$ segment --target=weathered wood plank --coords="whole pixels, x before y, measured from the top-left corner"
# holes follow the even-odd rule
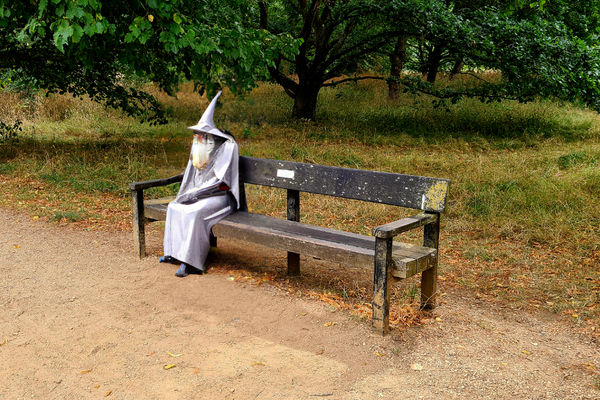
[[[393,205],[416,209],[440,212],[444,210],[450,180],[445,179],[352,169],[286,161],[262,159],[242,156],[240,160],[240,177],[243,182],[253,184],[269,186],[346,198]]]
[[[166,218],[166,213],[169,201],[166,199],[160,199],[156,200],[149,200],[145,202],[144,207],[145,212],[147,220],[156,221],[164,221]]]
[[[297,254],[303,254],[341,263],[351,266],[370,267],[374,254],[375,239],[372,237],[305,224],[290,224],[285,221],[257,214],[238,212],[227,217],[214,227],[213,231],[216,236],[228,236],[248,242],[255,242],[282,250],[292,250],[287,244],[275,242],[270,245],[274,236],[290,231],[294,235],[303,237],[308,241],[319,243],[326,248],[316,254],[309,254],[305,246],[299,243],[294,248],[298,249]],[[393,276],[400,279],[404,279],[423,271],[429,267],[436,257],[435,249],[399,242],[393,242]],[[146,219],[153,220],[165,220],[169,199],[148,200],[145,206]],[[342,256],[336,252],[330,253],[328,243],[342,243],[346,246],[341,251],[352,252],[346,256]],[[242,235],[239,231],[263,229],[269,233],[254,240],[250,234]],[[221,225],[226,225],[225,229]]]
[[[247,200],[246,196],[245,185],[241,179],[239,182],[239,197],[240,195],[239,202],[239,211],[248,212]]]
[[[232,237],[238,240],[254,243],[281,250],[290,251],[327,260],[341,263],[345,265],[366,268],[372,268],[375,244],[375,238],[321,227],[274,218],[256,214],[238,212],[227,217],[213,227],[214,235]],[[403,243],[393,242],[393,248],[392,267],[396,278],[405,278],[416,272],[418,263],[424,269],[435,258],[436,250]],[[410,270],[413,263],[415,267]]]
[[[183,178],[183,174],[163,179],[150,180],[141,182],[134,182],[129,184],[130,190],[142,190],[147,189],[153,187],[163,186],[168,185],[174,183],[181,182]]]
[[[251,225],[259,225],[272,227],[273,230],[289,231],[299,235],[306,236],[316,240],[340,242],[350,246],[363,248],[373,250],[375,242],[373,237],[307,224],[302,223],[294,224],[290,224],[284,220],[273,218],[259,214],[245,213],[237,213],[227,217],[223,222],[226,223],[230,221]],[[402,254],[409,257],[417,258],[426,256],[430,254],[430,249],[424,249],[423,247],[405,243],[395,242],[395,251],[402,249]]]
[[[432,214],[427,214],[423,213],[415,216],[405,218],[383,225],[373,228],[372,232],[373,236],[386,239],[391,238],[399,234],[435,221],[436,216]]]
[[[287,219],[291,221],[300,222],[300,192],[297,190],[287,189]],[[287,274],[291,276],[300,276],[300,254],[292,252],[287,252],[287,268],[288,266]]]
[[[141,258],[145,257],[145,220],[143,198],[143,190],[135,190],[131,192],[132,198],[133,231],[133,236],[137,254]]]
[[[436,256],[430,267],[422,272],[421,281],[421,308],[426,309],[433,309],[435,306],[437,291],[437,277],[438,257]],[[431,224],[425,225],[424,232],[424,238],[423,245],[429,247],[439,249],[440,217],[438,213],[436,222]]]
[[[387,334],[389,330],[389,310],[390,296],[391,274],[392,239],[388,239],[376,238],[375,244],[374,267],[374,277],[372,307],[372,325],[375,330],[383,335]]]

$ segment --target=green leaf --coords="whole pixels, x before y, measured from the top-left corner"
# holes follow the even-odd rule
[[[74,24],[73,26],[72,24],[73,29],[72,42],[74,43],[78,43],[81,39],[84,33],[84,32],[83,28],[79,25],[78,24]]]
[[[43,15],[44,11],[46,11],[48,3],[48,0],[41,0],[38,6],[38,16],[42,17],[41,16]]]

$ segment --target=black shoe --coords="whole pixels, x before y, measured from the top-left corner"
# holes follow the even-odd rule
[[[204,271],[201,270],[194,267],[188,265],[186,269],[186,271],[188,274],[192,274],[203,275]]]
[[[170,256],[163,256],[159,258],[159,262],[162,263],[177,263],[177,260],[174,258]]]

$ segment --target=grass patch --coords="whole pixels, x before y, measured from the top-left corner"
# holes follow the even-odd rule
[[[87,218],[88,217],[87,213],[83,210],[79,210],[81,211],[58,211],[54,213],[53,220],[58,222],[63,220],[63,219],[68,221],[71,222],[75,222],[83,220]]]
[[[405,96],[395,103],[387,100],[383,83],[363,82],[321,91],[316,122],[291,120],[291,99],[276,85],[262,84],[250,94],[237,98],[226,92],[215,117],[218,127],[230,130],[238,140],[243,155],[448,178],[452,180],[448,209],[443,218],[441,267],[446,287],[456,285],[521,306],[541,307],[570,316],[576,313],[579,321],[600,321],[600,246],[596,237],[600,229],[600,119],[596,113],[572,105],[546,101],[523,104],[509,101],[487,104],[469,99],[450,106],[448,111],[433,107],[428,99]],[[186,127],[196,123],[209,101],[193,92],[190,85],[184,85],[175,99],[150,88],[167,108],[171,122],[163,127],[141,124],[115,110],[107,110],[89,100],[57,95],[24,99],[13,93],[0,93],[0,111],[10,120],[21,119],[24,125],[17,144],[0,145],[0,174],[6,194],[0,198],[0,205],[20,208],[50,220],[90,225],[106,221],[129,229],[129,182],[171,176],[180,173],[187,163],[191,138]],[[369,234],[372,227],[408,215],[414,211],[302,193],[301,219],[310,223]],[[250,210],[280,217],[285,217],[285,192],[277,189],[248,187]],[[159,197],[176,194],[177,185],[149,190],[146,196]],[[421,234],[413,231],[401,240],[419,243]],[[415,285],[406,287],[401,298],[415,298]],[[334,291],[342,297],[349,292],[341,286]]]

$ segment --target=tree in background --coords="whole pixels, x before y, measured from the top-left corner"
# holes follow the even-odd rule
[[[164,115],[156,99],[147,93],[125,85],[123,81],[124,74],[137,75],[156,83],[169,94],[173,94],[182,77],[193,81],[212,92],[219,86],[228,86],[235,91],[250,89],[257,81],[268,77],[267,66],[273,64],[274,57],[293,54],[298,45],[286,34],[279,36],[243,25],[249,10],[246,2],[241,0],[142,0],[42,0],[38,2],[6,0],[0,0],[0,72],[11,70],[24,77],[34,80],[37,86],[52,92],[69,92],[76,96],[88,94],[91,98],[147,120],[164,121]]]
[[[528,101],[538,97],[552,97],[581,102],[600,111],[600,60],[598,44],[599,0],[583,1],[465,0],[158,0],[44,0],[37,2],[0,0],[0,70],[17,70],[50,92],[87,93],[94,99],[147,119],[161,121],[164,117],[155,98],[123,83],[123,75],[134,74],[156,83],[171,95],[182,78],[193,80],[200,88],[214,92],[218,86],[228,86],[235,92],[252,88],[258,80],[270,79],[278,83],[294,101],[292,115],[298,118],[314,119],[319,91],[324,87],[364,79],[384,79],[388,81],[392,98],[402,91],[429,94],[438,99],[456,101],[466,96],[479,98],[485,101],[508,99]],[[489,69],[501,72],[499,81],[489,82],[477,78],[471,86],[440,87],[434,83],[440,71],[459,72],[463,69]],[[364,65],[389,68],[386,75],[370,76],[362,75]]]

